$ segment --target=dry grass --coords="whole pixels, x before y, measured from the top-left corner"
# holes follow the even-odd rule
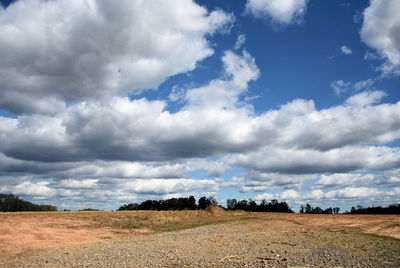
[[[400,215],[353,215],[349,214],[341,215],[328,215],[306,214],[295,214],[273,213],[262,213],[260,216],[270,220],[273,219],[285,220],[289,221],[312,228],[318,228],[327,229],[333,231],[337,231],[356,232],[396,238],[400,240]]]

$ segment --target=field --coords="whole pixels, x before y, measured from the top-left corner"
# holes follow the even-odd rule
[[[0,213],[0,267],[62,267],[66,266],[95,267],[109,266],[118,267],[166,266],[173,267],[232,267],[236,266],[263,267],[267,266],[278,267],[298,266],[303,267],[317,266],[340,267],[358,266],[365,267],[400,267],[400,215],[320,215],[269,213],[226,212],[220,209],[213,209],[208,211],[137,211],[49,212]]]

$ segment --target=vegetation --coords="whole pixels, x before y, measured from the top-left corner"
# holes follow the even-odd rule
[[[213,206],[209,206],[206,210],[173,210],[163,211],[149,210],[127,211],[89,211],[76,213],[76,211],[62,213],[58,218],[62,217],[68,219],[72,217],[76,220],[79,221],[88,228],[96,229],[97,228],[110,228],[113,232],[122,234],[131,232],[134,233],[139,230],[148,231],[169,231],[196,227],[197,226],[226,222],[253,219],[257,219],[254,215],[241,211],[228,212],[221,208]],[[33,214],[32,217],[38,217]],[[53,215],[45,215],[48,217]]]
[[[339,214],[340,208],[338,207],[333,207],[335,208],[330,207],[326,209],[321,209],[320,207],[316,207],[314,208],[309,204],[304,205],[301,205],[299,213],[316,214]]]
[[[208,197],[201,197],[196,205],[196,199],[192,196],[186,198],[173,198],[165,200],[147,200],[139,204],[137,203],[132,203],[125,205],[121,206],[118,210],[157,210],[161,211],[166,210],[204,210],[210,207],[216,207],[217,203],[216,199],[212,196]],[[290,208],[286,202],[279,202],[276,200],[272,200],[268,203],[264,200],[259,204],[252,200],[242,200],[238,201],[235,199],[227,199],[227,210],[242,210],[246,211],[269,212],[293,212]]]
[[[0,194],[0,212],[7,212],[28,211],[57,211],[57,208],[55,206],[47,205],[41,205],[35,204],[31,202],[20,199],[12,194]]]
[[[165,210],[186,210],[205,209],[211,205],[217,205],[217,200],[213,197],[204,197],[204,196],[199,199],[198,204],[196,204],[196,199],[192,196],[185,198],[173,198],[165,200],[147,200],[139,204],[137,203],[132,203],[125,205],[121,206],[118,210],[156,210],[160,211]]]
[[[230,210],[240,210],[258,212],[286,212],[293,213],[289,206],[286,202],[279,202],[275,199],[271,200],[271,202],[267,202],[264,198],[259,205],[254,201],[250,199],[248,200],[242,200],[238,201],[235,199],[228,199],[227,202],[227,209]]]
[[[356,207],[358,208],[352,207],[350,212],[346,212],[346,214],[400,214],[400,204],[393,204],[386,207],[379,206],[377,207],[366,207],[366,208],[359,205]]]

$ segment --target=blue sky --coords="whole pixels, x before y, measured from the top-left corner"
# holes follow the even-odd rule
[[[323,207],[338,206],[345,210],[356,205],[386,205],[400,202],[400,106],[399,99],[400,51],[400,4],[397,0],[383,1],[250,0],[244,1],[138,1],[101,2],[90,0],[72,2],[65,0],[19,0],[1,1],[0,18],[0,135],[0,192],[12,193],[31,201],[56,205],[61,209],[77,209],[87,207],[113,210],[126,203],[192,195],[214,195],[222,205],[229,198],[276,199],[287,201],[294,210],[306,203]]]

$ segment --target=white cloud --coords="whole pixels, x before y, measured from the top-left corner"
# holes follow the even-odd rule
[[[265,173],[253,170],[248,170],[248,172],[244,173],[242,178],[239,181],[237,178],[233,180],[231,185],[236,187],[242,192],[263,192],[271,190],[294,189],[300,189],[305,181],[311,180],[316,178],[316,175],[313,174],[309,175],[285,174],[275,173]]]
[[[127,191],[131,191],[138,194],[154,194],[159,195],[175,193],[185,193],[190,192],[196,190],[217,191],[219,188],[217,182],[213,180],[205,180],[183,179],[145,179],[139,179],[127,182],[120,185],[123,189]]]
[[[192,108],[197,107],[202,109],[213,108],[232,108],[237,102],[239,95],[247,90],[248,84],[251,81],[258,79],[259,75],[259,70],[255,63],[255,59],[250,54],[243,50],[242,57],[230,51],[226,51],[222,58],[226,79],[219,79],[213,80],[206,86],[189,90],[186,94],[186,98],[189,104]]]
[[[56,190],[53,189],[49,187],[48,188],[49,182],[41,182],[33,183],[29,181],[26,181],[22,183],[14,186],[4,186],[0,187],[0,192],[10,192],[14,194],[19,195],[21,194],[26,196],[35,197],[35,199],[43,199],[51,197],[56,194]]]
[[[100,180],[96,179],[85,179],[81,180],[73,179],[66,179],[58,182],[56,185],[58,187],[66,188],[79,189],[83,188],[83,189],[87,188],[91,188],[95,187],[97,183]]]
[[[341,198],[350,199],[356,199],[373,198],[378,195],[382,194],[382,192],[375,188],[361,187],[347,187],[342,189],[331,191],[325,193],[325,197],[329,199],[343,199]]]
[[[292,200],[296,200],[301,198],[300,194],[297,191],[293,190],[287,190],[281,193],[277,193],[273,194],[269,193],[265,193],[257,195],[253,198],[255,199],[253,200],[260,201],[264,199],[268,201],[269,200],[276,199],[284,201]]]
[[[260,194],[254,197],[254,200],[259,201],[264,199],[268,200],[275,199],[286,201],[290,204],[299,204],[310,203],[314,206],[316,205],[325,207],[332,206],[346,206],[358,204],[373,206],[380,204],[392,204],[398,202],[399,200],[400,187],[396,187],[389,191],[380,190],[376,188],[362,187],[346,187],[338,190],[329,191],[315,190],[307,192],[300,192],[293,190],[289,190],[279,193],[266,193]]]
[[[368,78],[370,79],[363,80],[353,83],[348,81],[348,82],[342,81],[344,80],[339,80],[331,82],[330,87],[335,90],[334,91],[337,96],[341,95],[345,93],[352,94],[356,93],[362,90],[364,90],[367,92],[376,92],[373,94],[377,94],[377,92],[382,92],[375,89],[377,88],[374,87],[375,79]]]
[[[346,100],[346,104],[350,105],[362,107],[368,106],[372,104],[379,103],[381,99],[387,95],[385,92],[381,91],[365,91],[350,97]]]
[[[88,99],[100,99],[123,94],[142,89],[155,88],[168,77],[178,73],[186,72],[194,69],[197,63],[213,53],[205,37],[223,28],[234,21],[234,17],[219,10],[211,12],[189,0],[178,1],[166,0],[153,2],[143,1],[101,2],[91,0],[74,2],[66,0],[51,1],[21,0],[0,11],[0,36],[8,36],[0,41],[0,108],[16,113],[34,112],[53,114],[64,109],[65,103],[73,103]]]
[[[365,174],[365,175],[357,173],[335,173],[337,174],[325,175],[321,175],[318,181],[316,181],[313,187],[316,188],[326,188],[341,187],[354,185],[359,186],[363,185],[367,185],[373,181],[375,177],[373,174]]]
[[[346,82],[342,80],[337,80],[339,81],[333,81],[330,85],[332,89],[334,89],[336,95],[340,95],[349,91],[351,87],[351,82]]]
[[[278,196],[275,194],[267,193],[263,193],[265,194],[256,195],[254,198],[254,200],[258,201],[265,200],[263,199],[268,200],[276,199]]]
[[[282,164],[292,159],[305,157],[309,163],[306,167],[312,167],[314,159],[329,159],[326,172],[340,172],[342,164],[348,167],[341,171],[355,170],[369,166],[365,161],[369,157],[376,157],[381,153],[394,158],[388,164],[394,163],[398,153],[387,148],[378,146],[356,147],[365,144],[383,144],[394,141],[400,137],[400,104],[376,104],[382,93],[370,93],[353,96],[344,105],[316,111],[313,101],[297,100],[260,115],[254,115],[251,110],[230,103],[229,99],[238,100],[234,93],[228,92],[231,88],[239,95],[247,86],[236,81],[237,77],[254,78],[254,73],[245,65],[229,80],[218,80],[224,93],[214,106],[208,106],[207,97],[212,97],[213,92],[208,92],[210,86],[194,89],[194,96],[189,89],[187,94],[191,102],[180,111],[172,114],[165,110],[165,103],[161,101],[150,101],[143,99],[131,101],[127,98],[113,98],[106,103],[98,102],[89,102],[71,106],[65,112],[54,117],[38,115],[28,115],[17,118],[0,118],[0,151],[7,157],[21,160],[58,163],[63,162],[92,161],[172,161],[200,157],[209,157],[238,152],[246,157],[259,154],[253,161],[258,164],[265,156],[272,157],[272,163],[276,162],[271,154],[290,155]],[[358,159],[352,159],[346,164],[339,157],[355,155],[367,152]],[[325,165],[321,163],[315,166],[315,170],[323,170]],[[315,173],[307,168],[302,171]],[[381,163],[382,158],[378,158],[376,163]],[[337,164],[337,170],[331,170]],[[293,170],[297,170],[293,164]]]
[[[294,190],[289,190],[282,192],[280,195],[280,199],[287,200],[299,199],[300,198],[300,194],[296,191]]]
[[[234,50],[235,48],[236,50],[242,47],[246,41],[246,36],[243,34],[239,34],[241,35],[238,35],[236,42],[234,46]]]
[[[376,176],[375,184],[382,186],[388,187],[399,186],[400,184],[400,169],[394,169],[385,171],[381,174]]]
[[[257,18],[262,18],[266,19],[270,18],[274,22],[280,24],[285,24],[298,23],[302,21],[303,17],[306,12],[307,0],[248,0],[245,7],[245,12],[252,15]]]
[[[226,156],[223,161],[232,166],[239,166],[243,168],[260,172],[267,173],[298,174],[305,174],[324,173],[328,172],[335,173],[342,173],[366,170],[383,170],[395,168],[400,161],[400,152],[398,148],[394,148],[379,146],[363,146],[345,147],[324,151],[320,151],[309,149],[278,149],[271,146],[253,152]]]
[[[321,190],[314,190],[309,192],[304,196],[306,200],[319,200],[323,198],[324,194],[325,193]]]
[[[389,0],[385,1],[375,0],[371,0],[370,5],[364,12],[364,21],[360,32],[361,38],[368,46],[376,50],[387,62],[380,68],[385,74],[394,73],[399,73],[400,59],[400,18],[398,15],[400,8],[400,2],[396,0]]]
[[[349,47],[345,46],[341,46],[341,52],[346,55],[348,55],[352,54],[352,51]]]
[[[356,91],[365,90],[363,89],[369,90],[373,87],[374,81],[374,80],[370,78],[365,80],[364,80],[354,83],[353,87]]]
[[[146,2],[121,2],[117,8],[106,8],[114,3],[52,1],[48,2],[26,0],[0,12],[0,33],[8,32],[14,38],[0,39],[0,55],[6,55],[0,63],[0,106],[13,112],[28,113],[16,118],[0,117],[0,162],[1,190],[36,198],[58,198],[86,204],[108,200],[118,202],[186,195],[198,190],[211,194],[224,187],[235,187],[242,192],[260,192],[283,190],[278,194],[264,193],[257,197],[297,200],[304,198],[323,200],[342,196],[363,198],[366,189],[358,187],[370,177],[352,174],[370,170],[389,170],[398,166],[400,159],[399,148],[384,145],[400,139],[400,103],[378,104],[385,93],[373,89],[373,79],[352,83],[341,80],[333,82],[332,86],[338,94],[356,90],[369,90],[348,98],[342,105],[318,110],[313,100],[298,99],[271,110],[256,114],[252,106],[242,102],[250,83],[261,75],[254,58],[245,49],[241,55],[226,50],[221,59],[224,67],[222,75],[201,86],[174,87],[168,99],[181,102],[182,108],[174,112],[168,111],[167,102],[162,100],[132,99],[123,96],[133,90],[157,86],[171,75],[192,70],[198,62],[213,53],[206,36],[220,31],[227,32],[234,17],[220,11],[209,12],[190,1],[165,1],[157,5]],[[272,9],[260,13],[284,24],[297,22],[305,14],[306,1],[271,2],[267,5]],[[193,180],[188,172],[201,171],[211,177],[223,177],[228,168],[243,168],[242,174],[223,180]],[[304,182],[317,178],[319,173],[336,173],[329,177],[321,176],[312,192],[303,194],[301,190]],[[387,175],[374,179],[378,185],[398,185],[397,174]],[[136,18],[126,14],[140,13],[146,10],[157,18]],[[385,193],[377,189],[367,192],[378,197],[394,195],[398,190]],[[38,49],[32,49],[23,42],[16,46],[14,40],[29,38]],[[245,39],[243,34],[237,38],[236,50],[241,48]],[[68,16],[81,24],[66,23]],[[83,23],[89,27],[89,32],[78,26]],[[333,189],[337,190],[324,193],[321,189]],[[353,197],[347,192],[357,189]],[[46,114],[27,114],[31,111]],[[341,191],[336,189],[344,186],[346,190]]]

